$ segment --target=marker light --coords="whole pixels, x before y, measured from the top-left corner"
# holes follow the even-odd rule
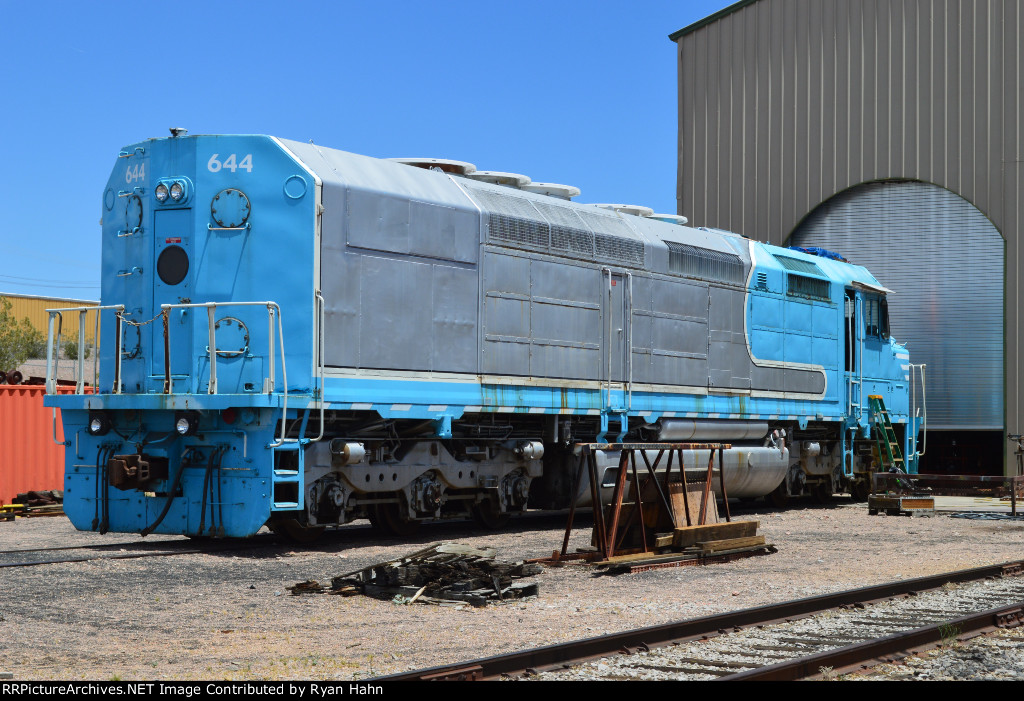
[[[171,185],[170,190],[170,196],[172,200],[176,202],[180,201],[183,197],[184,191],[183,187],[181,183],[176,181]]]
[[[155,195],[158,202],[163,203],[167,200],[169,194],[167,186],[163,183],[159,183],[155,189]]]

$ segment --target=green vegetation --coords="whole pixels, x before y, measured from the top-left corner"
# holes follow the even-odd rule
[[[66,358],[70,359],[77,360],[79,350],[77,341],[69,340],[64,345],[63,349]],[[91,346],[86,344],[84,351],[84,359],[88,359],[91,354]],[[44,342],[44,348],[45,346],[45,340]]]
[[[942,640],[942,647],[955,647],[958,643],[958,638],[961,632],[961,629],[959,625],[950,623],[944,623],[938,627],[938,632]]]
[[[28,318],[17,320],[12,313],[12,305],[6,298],[0,298],[0,370],[7,371],[15,369],[29,358],[45,357],[46,349],[46,335],[33,328]]]

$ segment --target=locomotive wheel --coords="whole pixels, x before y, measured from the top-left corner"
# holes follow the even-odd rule
[[[789,498],[785,479],[780,485],[767,496],[769,503],[776,508],[785,508]]]
[[[368,511],[368,517],[372,525],[379,530],[390,535],[405,537],[413,536],[418,530],[420,524],[418,521],[408,520],[402,517],[399,512],[399,504],[377,504],[370,507]]]
[[[812,495],[816,502],[824,504],[830,502],[833,494],[831,484],[820,483],[813,486],[812,490]]]
[[[870,488],[868,480],[856,480],[851,487],[851,495],[854,502],[863,502],[867,500],[870,493]]]
[[[283,536],[294,542],[307,544],[315,541],[324,533],[325,527],[314,527],[304,526],[294,519],[284,519],[268,523],[268,526],[273,533]]]
[[[491,531],[495,531],[503,529],[509,522],[510,518],[510,514],[501,512],[497,503],[493,499],[489,499],[483,502],[472,505],[470,508],[473,519],[481,528]]]

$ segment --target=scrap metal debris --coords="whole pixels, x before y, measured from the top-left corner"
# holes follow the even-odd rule
[[[311,594],[324,593],[325,590],[321,584],[315,580],[308,580],[286,588],[290,591],[293,596],[298,596],[304,594]]]
[[[439,604],[455,602],[466,603],[476,607],[486,606],[489,602],[523,598],[538,595],[538,584],[519,581],[539,573],[544,569],[538,564],[521,562],[509,563],[496,561],[494,549],[484,549],[453,543],[438,543],[403,557],[377,564],[333,578],[329,593],[346,596],[360,594],[389,599],[396,603],[409,604],[418,602]],[[309,580],[287,588],[295,595],[325,592],[318,582]]]
[[[12,521],[17,517],[59,516],[64,514],[62,505],[63,497],[63,490],[42,490],[16,494],[15,503],[0,505],[0,520]]]

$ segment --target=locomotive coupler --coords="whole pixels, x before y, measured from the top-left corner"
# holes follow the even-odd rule
[[[109,484],[114,487],[121,490],[142,489],[150,483],[168,479],[168,458],[141,454],[131,455],[115,455],[108,462],[107,469]]]

